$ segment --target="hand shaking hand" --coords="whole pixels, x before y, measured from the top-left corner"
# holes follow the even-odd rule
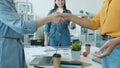
[[[60,15],[61,14],[57,12],[53,14],[51,14],[51,22],[55,24],[58,24],[64,21],[64,18]]]
[[[51,22],[55,24],[58,24],[66,20],[68,20],[67,14],[69,13],[61,13],[57,12],[53,14],[51,14]]]

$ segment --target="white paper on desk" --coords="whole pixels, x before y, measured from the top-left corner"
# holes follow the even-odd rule
[[[50,46],[46,46],[45,49],[45,51],[50,51],[57,50],[55,48]]]
[[[45,52],[45,48],[44,47],[40,47],[38,48],[25,48],[25,53],[28,55],[33,56],[40,55],[44,55],[48,53]]]

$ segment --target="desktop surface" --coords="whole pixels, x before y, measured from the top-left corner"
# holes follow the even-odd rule
[[[93,61],[92,60],[90,57],[84,57],[81,55],[80,61],[90,64],[86,66],[87,65],[83,65],[83,67],[88,68],[93,68],[97,66],[98,68],[102,68],[101,64],[97,63]],[[62,60],[66,60],[64,61],[68,60],[66,61],[72,61],[70,54],[71,54],[70,51],[70,49],[68,48],[64,48],[62,49],[61,47],[59,50],[58,48],[58,53],[62,54]],[[28,53],[30,52],[28,51],[32,49],[26,48],[28,49],[25,48],[26,59],[28,66],[28,68],[34,68],[34,65],[31,65],[31,61],[33,61],[33,59],[38,57],[39,58],[38,56],[31,56],[31,55],[31,50],[30,53]],[[45,55],[44,53],[44,56],[51,56],[57,51],[53,50],[49,50],[51,51],[47,51]],[[45,67],[40,65],[36,65],[39,67],[37,68],[41,67],[48,68],[53,68],[53,66],[49,65],[50,66],[45,66]],[[40,48],[35,48],[41,50],[43,49],[44,50],[43,48],[45,47],[38,47]],[[80,52],[84,52],[85,47],[82,47],[82,51]],[[63,68],[67,68],[68,67],[63,67],[67,65],[62,65]],[[36,51],[37,50],[32,50],[32,51]],[[32,53],[36,53],[34,52],[32,52]],[[74,68],[73,66],[72,68]],[[93,50],[93,49],[92,48],[92,50]],[[40,55],[41,57],[41,54]],[[40,61],[39,62],[40,64]],[[43,61],[42,60],[42,62],[43,62]],[[77,68],[77,67],[76,66],[76,68]],[[80,68],[80,67],[79,66],[79,68]]]

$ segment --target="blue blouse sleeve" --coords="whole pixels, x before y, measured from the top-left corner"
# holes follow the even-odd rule
[[[51,26],[51,22],[47,22],[49,23],[45,24],[44,30],[44,34],[49,35],[50,30]],[[53,9],[51,10],[50,11],[48,14],[49,15],[53,13],[55,11]]]
[[[44,28],[44,34],[49,35],[51,24],[50,22],[46,24]]]
[[[21,34],[33,33],[34,32],[37,30],[36,21],[26,21],[20,18],[18,14],[15,12],[13,12],[8,9],[7,11],[7,9],[5,10],[0,11],[0,21],[7,25],[8,26],[15,31]]]

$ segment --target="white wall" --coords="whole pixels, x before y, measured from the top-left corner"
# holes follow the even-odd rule
[[[67,8],[71,10],[73,14],[79,14],[79,11],[82,9],[89,12],[94,13],[96,14],[100,8],[102,3],[102,0],[66,0],[67,5],[66,3],[67,7]],[[33,9],[34,15],[41,17],[44,17],[48,14],[49,10],[53,8],[54,4],[54,0],[28,0],[28,2],[31,2],[33,6]]]
[[[53,8],[53,3],[54,5],[53,0],[27,0],[32,3],[33,7],[34,16],[35,15],[41,17],[45,17],[48,13],[51,8]]]
[[[67,0],[67,7],[73,12],[71,13],[78,14],[80,13],[78,12],[82,9],[89,12],[94,13],[98,12],[99,8],[100,9],[102,2],[102,0]]]

